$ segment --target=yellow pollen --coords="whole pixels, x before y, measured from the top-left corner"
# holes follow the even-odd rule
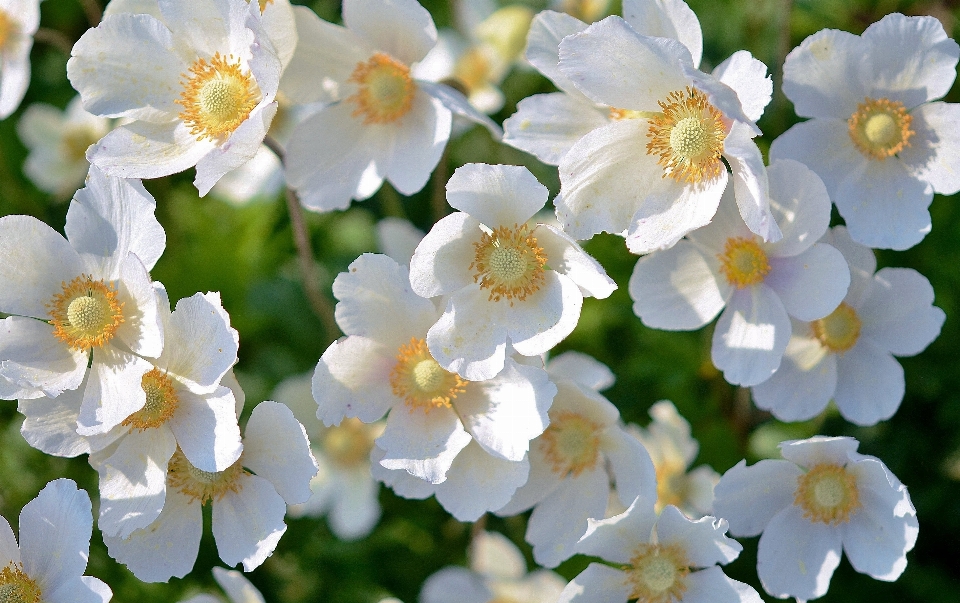
[[[189,68],[190,74],[181,75],[186,79],[180,98],[174,101],[185,108],[179,116],[198,140],[209,139],[222,142],[245,120],[261,98],[260,90],[250,73],[242,68],[239,57],[231,63],[232,55],[225,57],[216,53],[209,63],[201,57]]]
[[[66,130],[60,144],[64,157],[71,161],[78,161],[85,160],[85,155],[89,146],[95,143],[99,140],[98,134],[90,128],[86,127],[73,127]]]
[[[2,50],[12,38],[18,29],[17,22],[10,17],[4,10],[0,9],[0,50]]]
[[[453,72],[456,80],[462,84],[468,94],[489,84],[492,80],[492,65],[481,47],[472,47],[456,61]]]
[[[690,184],[718,177],[724,168],[720,158],[726,133],[721,112],[709,103],[705,94],[688,86],[686,91],[676,91],[669,94],[666,101],[657,101],[663,112],[650,118],[650,127],[647,135],[650,140],[646,146],[648,154],[658,155],[658,162],[664,169],[663,177],[672,177],[675,181]]]
[[[869,158],[883,160],[897,154],[910,144],[910,139],[915,132],[910,129],[912,116],[908,114],[904,105],[898,101],[891,101],[885,98],[873,99],[866,97],[864,103],[858,104],[857,110],[848,120],[849,135],[859,151]]]
[[[635,552],[628,566],[624,568],[627,574],[628,585],[632,588],[630,598],[635,599],[640,603],[670,603],[681,600],[687,587],[685,581],[691,567],[682,548],[676,545],[641,544]]]
[[[816,465],[799,478],[795,496],[794,504],[802,508],[804,517],[812,521],[832,525],[837,525],[849,521],[850,515],[861,507],[856,479],[845,467],[826,463]]]
[[[0,603],[41,603],[41,591],[37,583],[24,573],[21,565],[11,562],[0,571]]]
[[[53,334],[71,349],[83,351],[102,346],[111,340],[124,320],[122,309],[124,304],[116,300],[117,291],[100,280],[95,281],[88,275],[80,275],[68,283],[62,283],[62,292],[55,295],[47,306],[54,330]]]
[[[827,349],[834,353],[841,354],[852,348],[856,343],[860,335],[862,323],[854,309],[843,301],[831,314],[821,319],[813,321],[811,325],[814,335]]]
[[[348,81],[359,86],[358,92],[345,99],[357,106],[352,115],[356,117],[363,117],[363,124],[383,124],[393,122],[401,118],[411,110],[415,89],[415,85],[410,75],[408,67],[386,54],[377,52],[368,61],[358,63]]]
[[[766,254],[760,246],[756,239],[750,238],[737,237],[727,239],[723,253],[716,256],[721,262],[720,270],[727,279],[729,284],[738,288],[743,288],[761,283],[769,272],[771,268]]]
[[[656,509],[658,513],[667,505],[682,506],[687,496],[688,484],[685,465],[681,459],[676,462],[669,460],[663,461],[655,465],[657,484],[657,496]]]
[[[595,467],[599,459],[601,426],[580,414],[569,411],[563,411],[556,413],[551,413],[549,425],[540,438],[540,445],[546,458],[551,464],[553,472],[563,477],[569,474],[577,477],[584,471]]]
[[[514,299],[525,300],[527,296],[536,292],[545,281],[543,273],[547,258],[534,236],[526,224],[520,226],[514,224],[513,229],[502,225],[491,233],[483,232],[480,241],[474,243],[475,251],[475,259],[468,269],[475,270],[474,281],[479,281],[481,288],[490,290],[489,300],[498,301],[503,298],[507,298],[512,306]]]
[[[167,375],[155,368],[142,376],[142,388],[146,395],[146,402],[143,408],[123,421],[122,425],[131,427],[141,431],[163,425],[174,415],[179,405],[179,400],[172,381]]]
[[[454,373],[444,370],[430,355],[425,340],[412,337],[409,343],[399,346],[396,363],[390,375],[390,381],[394,395],[404,400],[411,412],[417,408],[427,412],[434,408],[451,407],[451,401],[465,391],[467,382]]]
[[[192,500],[200,500],[201,504],[220,500],[229,492],[238,493],[242,486],[239,482],[239,478],[247,473],[241,465],[242,458],[223,471],[219,472],[209,472],[198,469],[191,464],[178,447],[168,464],[167,481],[167,486],[180,491]]]
[[[331,427],[324,432],[322,444],[324,452],[336,465],[346,468],[356,467],[368,461],[370,453],[374,444],[375,434],[371,427],[354,418],[347,418],[338,426]]]
[[[651,119],[660,115],[659,113],[655,113],[636,110],[626,109],[611,107],[609,110],[609,119],[617,121],[627,119],[631,119],[644,118]]]

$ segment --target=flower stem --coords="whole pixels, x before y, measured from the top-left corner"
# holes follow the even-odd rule
[[[34,41],[47,44],[63,52],[69,56],[71,54],[73,43],[67,36],[58,30],[45,27],[41,27],[33,34]]]
[[[78,0],[84,12],[89,23],[90,27],[96,27],[100,22],[102,18],[102,10],[96,0]]]

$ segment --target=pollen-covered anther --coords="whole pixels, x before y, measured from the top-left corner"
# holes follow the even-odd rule
[[[242,458],[223,471],[217,472],[209,472],[198,469],[189,462],[179,447],[172,457],[168,465],[167,480],[167,486],[180,491],[192,500],[200,500],[201,504],[220,500],[229,492],[239,493],[242,485],[238,479],[248,472],[240,465]]]
[[[724,168],[721,158],[726,132],[721,112],[708,102],[706,95],[694,88],[687,87],[686,91],[674,91],[669,94],[666,101],[657,101],[663,112],[651,117],[647,136],[650,140],[646,146],[648,154],[658,155],[658,162],[664,169],[663,177],[670,177],[678,182],[693,184],[718,177]]]
[[[322,446],[325,453],[336,465],[346,468],[356,467],[367,462],[371,451],[374,445],[374,433],[370,426],[355,418],[345,418],[340,425],[328,428],[323,435]]]
[[[411,110],[416,87],[410,75],[409,67],[386,54],[377,52],[368,61],[358,63],[348,81],[359,86],[358,92],[345,99],[356,106],[352,114],[355,117],[363,117],[363,124],[382,124],[394,122],[404,116]]]
[[[683,600],[683,595],[687,588],[686,577],[690,569],[690,565],[682,548],[677,545],[641,544],[635,551],[629,565],[624,568],[631,591],[630,598],[635,599],[640,603],[671,603]]]
[[[124,322],[123,304],[117,300],[117,292],[113,287],[107,285],[101,280],[94,281],[90,275],[80,275],[68,283],[62,283],[62,290],[47,305],[54,336],[61,340],[72,350],[85,351],[95,347],[101,347],[112,339],[120,325]]]
[[[38,584],[23,572],[20,563],[11,562],[0,571],[0,603],[40,603],[42,594]]]
[[[848,120],[849,135],[860,152],[869,158],[884,160],[902,151],[906,146],[910,146],[910,138],[916,133],[910,129],[912,119],[902,102],[889,100],[885,98],[875,99],[867,97],[863,103],[858,104],[857,110]]]
[[[521,300],[534,293],[544,284],[544,267],[547,261],[546,255],[527,225],[514,224],[513,228],[502,226],[491,232],[484,232],[479,241],[474,243],[475,255],[473,263],[469,266],[469,270],[475,270],[474,281],[479,281],[481,289],[489,289],[489,300],[496,301],[506,297],[512,305],[514,299]]]
[[[577,476],[586,470],[595,468],[599,460],[601,425],[578,413],[566,411],[551,413],[549,425],[540,438],[542,450],[554,473],[560,476],[572,475]]]
[[[836,525],[848,522],[851,515],[861,507],[856,477],[843,466],[823,463],[814,466],[798,479],[794,503],[802,509],[804,516],[812,521],[832,525]]]
[[[184,107],[179,116],[199,140],[208,139],[222,141],[234,131],[246,120],[261,98],[260,90],[249,71],[244,69],[239,58],[233,59],[232,55],[224,57],[217,52],[210,61],[200,57],[190,68],[188,74],[184,74],[183,90],[180,97],[175,102]]]
[[[156,368],[155,368],[143,375],[141,383],[146,396],[146,402],[143,408],[123,421],[122,425],[141,430],[157,427],[167,422],[175,413],[179,405],[179,400],[172,381],[168,375]]]
[[[832,313],[825,317],[812,322],[811,326],[814,336],[831,352],[841,354],[852,348],[858,340],[861,330],[862,324],[855,310],[843,301]]]
[[[720,270],[726,278],[729,284],[738,288],[743,288],[761,283],[771,269],[767,256],[755,238],[734,237],[727,239],[723,253],[716,256],[720,261]]]
[[[17,22],[12,19],[7,12],[0,8],[0,50],[3,50],[10,40],[11,41],[17,29]]]
[[[417,409],[428,412],[434,408],[451,407],[451,401],[465,391],[467,382],[456,374],[445,370],[433,359],[424,339],[412,337],[409,343],[399,347],[394,367],[390,375],[390,381],[394,395],[404,400],[411,412]]]

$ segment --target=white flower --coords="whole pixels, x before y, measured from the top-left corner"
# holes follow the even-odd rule
[[[645,429],[632,424],[627,425],[626,430],[639,439],[649,454],[656,470],[657,490],[656,508],[658,512],[668,505],[674,505],[690,517],[701,517],[711,513],[714,487],[721,476],[708,465],[701,465],[688,473],[687,469],[697,456],[699,446],[696,440],[692,438],[690,424],[678,413],[676,407],[669,401],[663,400],[654,404],[649,410],[652,421]]]
[[[394,217],[385,217],[376,224],[376,235],[378,246],[382,253],[392,258],[399,264],[408,266],[417,246],[424,237],[424,233],[407,220]]]
[[[791,335],[790,316],[802,320],[817,320],[834,311],[846,293],[850,280],[849,271],[841,253],[827,244],[816,242],[828,228],[831,203],[817,175],[798,162],[783,160],[769,166],[771,209],[783,232],[783,239],[775,243],[765,243],[748,229],[737,212],[731,192],[726,192],[712,224],[691,233],[674,247],[642,258],[637,262],[629,286],[635,312],[648,327],[675,330],[699,329],[724,309],[716,326],[711,352],[713,363],[730,383],[748,386],[764,382],[777,368]]]
[[[423,297],[448,296],[445,311],[425,337],[431,353],[442,367],[472,381],[493,378],[503,367],[508,341],[520,355],[533,356],[545,353],[571,333],[578,322],[584,295],[607,298],[617,286],[577,243],[558,229],[547,224],[526,224],[545,204],[549,193],[526,168],[517,166],[468,164],[457,169],[446,185],[448,203],[458,211],[438,221],[419,245],[410,263],[410,282],[414,291]]]
[[[158,0],[161,19],[149,14],[114,13],[86,33],[75,43],[67,68],[68,78],[81,95],[85,109],[96,115],[128,118],[135,120],[114,130],[87,152],[88,160],[110,174],[127,178],[153,178],[176,173],[196,165],[195,185],[204,196],[220,177],[254,157],[277,109],[275,97],[282,67],[275,49],[264,31],[258,3],[247,4],[244,0]]]
[[[401,193],[409,195],[421,190],[439,161],[450,134],[452,111],[488,126],[498,136],[500,128],[471,106],[461,94],[446,86],[413,79],[410,66],[424,58],[437,41],[437,32],[430,14],[414,0],[345,0],[342,9],[345,27],[323,21],[307,8],[295,8],[299,40],[297,51],[283,76],[282,91],[296,103],[328,102],[333,104],[303,121],[287,145],[286,166],[288,184],[296,189],[304,206],[316,212],[347,208],[351,199],[363,200],[375,194],[385,178]]]
[[[229,603],[265,603],[263,596],[239,571],[229,570],[219,567],[213,567],[212,571],[214,578],[226,594]],[[220,603],[221,599],[207,594],[199,594],[184,600],[179,603]]]
[[[894,13],[869,26],[860,36],[837,30],[823,30],[809,37],[789,54],[785,60],[783,91],[793,102],[798,116],[813,118],[792,127],[771,144],[770,158],[792,158],[806,163],[820,175],[855,241],[871,247],[906,249],[918,243],[932,229],[928,208],[935,192],[950,195],[960,190],[960,144],[955,133],[960,129],[960,105],[935,101],[947,94],[955,79],[960,47],[947,36],[938,20],[925,16],[908,17]]]
[[[312,495],[308,501],[290,507],[288,511],[291,517],[317,517],[327,515],[331,531],[341,540],[353,540],[367,536],[375,527],[381,516],[381,508],[378,500],[379,484],[371,475],[370,456],[376,438],[383,433],[384,421],[366,424],[354,418],[344,420],[337,426],[325,427],[317,418],[317,405],[312,394],[312,372],[287,378],[278,385],[272,397],[279,402],[287,405],[305,428],[310,439],[312,452],[319,466],[319,472],[311,481]]]
[[[92,528],[91,502],[86,492],[78,489],[75,483],[68,479],[58,479],[48,483],[37,496],[22,508],[19,518],[20,546],[7,520],[0,517],[0,593],[5,601],[43,601],[47,603],[106,603],[113,597],[110,588],[98,578],[82,575],[86,568]]]
[[[604,518],[611,484],[615,484],[617,498],[625,508],[639,495],[654,500],[656,489],[656,474],[649,455],[638,440],[624,430],[617,408],[592,387],[600,373],[595,368],[604,366],[591,358],[581,355],[559,357],[547,366],[558,390],[550,411],[550,426],[531,445],[529,479],[516,493],[509,503],[495,512],[502,516],[514,515],[533,507],[533,512],[527,525],[526,540],[533,545],[533,555],[537,563],[546,567],[555,567],[574,554],[577,541],[587,532],[587,519]]]
[[[784,460],[761,460],[750,468],[742,461],[725,473],[715,490],[714,511],[729,521],[731,534],[748,537],[760,535],[757,571],[764,589],[775,597],[808,600],[824,596],[843,550],[854,569],[880,580],[895,581],[907,566],[905,554],[913,548],[918,532],[916,513],[906,488],[879,459],[855,452],[859,444],[854,438],[818,436],[807,440],[788,441],[779,444]]]
[[[719,567],[736,559],[743,547],[726,535],[727,521],[710,516],[697,520],[688,519],[676,507],[667,506],[659,516],[654,512],[653,501],[639,497],[620,515],[597,521],[591,519],[587,532],[578,545],[578,552],[599,557],[617,566],[592,563],[566,586],[559,599],[559,603],[618,603],[632,598],[642,602],[665,601],[680,603],[761,603],[762,599],[752,587],[727,577]]]
[[[419,598],[420,603],[492,603],[508,601],[512,603],[555,603],[567,581],[552,571],[540,570],[527,574],[525,560],[519,549],[503,535],[495,532],[479,531],[472,538],[470,551],[470,569],[453,566],[446,567],[428,577],[423,586]]]
[[[11,315],[0,323],[0,398],[56,397],[65,391],[81,388],[82,401],[78,429],[83,436],[106,432],[144,406],[147,398],[141,387],[142,376],[153,367],[140,356],[157,357],[163,349],[162,327],[157,308],[157,299],[148,274],[165,248],[165,233],[154,216],[155,202],[139,181],[112,178],[91,167],[86,187],[77,192],[68,209],[64,237],[40,221],[28,216],[7,216],[0,218],[0,310]]]
[[[305,431],[286,406],[268,400],[255,407],[246,426],[243,441],[243,452],[238,461],[223,471],[207,472],[194,467],[178,449],[168,466],[166,500],[162,511],[154,522],[125,538],[103,535],[110,556],[128,567],[138,579],[147,582],[164,582],[173,576],[182,577],[191,571],[196,560],[203,526],[202,505],[212,504],[212,531],[221,560],[230,566],[242,563],[245,572],[252,571],[272,554],[287,527],[283,521],[287,504],[302,503],[310,497],[309,481],[317,473],[317,464],[311,453]]]
[[[83,110],[79,97],[73,97],[64,112],[48,104],[38,103],[30,105],[21,117],[17,125],[17,134],[30,151],[23,167],[24,172],[37,187],[49,193],[67,197],[81,187],[90,167],[85,155],[87,148],[108,133],[112,126],[111,120],[93,115]]]
[[[752,388],[753,398],[759,409],[768,410],[781,421],[805,421],[821,413],[832,398],[845,419],[859,425],[871,425],[891,417],[898,409],[905,392],[904,371],[893,356],[910,356],[920,353],[939,335],[946,313],[933,305],[934,293],[929,281],[915,270],[904,268],[884,268],[875,274],[876,258],[871,250],[854,242],[844,227],[838,225],[822,239],[842,252],[850,266],[851,285],[841,305],[825,318],[808,323],[794,323],[793,334],[779,369],[770,379]]]
[[[471,383],[442,368],[429,353],[425,339],[428,329],[441,315],[432,301],[419,297],[410,288],[407,270],[385,255],[364,254],[350,265],[348,272],[339,274],[332,289],[339,302],[336,309],[337,322],[348,336],[331,344],[318,362],[313,381],[313,394],[318,404],[317,415],[326,425],[340,424],[343,419],[354,417],[369,423],[379,419],[389,412],[385,430],[376,443],[386,454],[379,462],[388,469],[400,469],[437,485],[450,477],[452,464],[472,441],[501,461],[515,464],[525,459],[530,440],[542,433],[548,421],[547,412],[556,390],[542,369],[507,360],[503,372],[494,379]]]
[[[33,42],[33,36],[38,29],[40,18],[39,0],[0,0],[0,119],[5,119],[17,109],[27,89],[30,79],[30,66],[29,57]]]

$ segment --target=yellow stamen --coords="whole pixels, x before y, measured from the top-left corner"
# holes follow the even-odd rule
[[[910,145],[910,139],[915,132],[909,128],[913,118],[907,112],[903,103],[884,98],[874,99],[867,97],[863,103],[858,104],[857,110],[848,120],[849,135],[860,152],[869,158],[882,160],[895,155]]]
[[[74,162],[85,160],[85,155],[89,146],[97,142],[100,138],[97,132],[88,127],[78,126],[70,127],[66,130],[60,143],[63,155],[68,160]]]
[[[795,496],[794,504],[803,509],[803,515],[812,521],[832,525],[837,525],[849,521],[850,516],[861,507],[856,479],[854,475],[841,466],[825,463],[816,465],[799,478]]]
[[[718,177],[724,168],[720,158],[726,133],[721,112],[708,102],[706,95],[698,90],[688,87],[685,92],[679,91],[671,92],[665,101],[657,101],[663,113],[652,118],[647,136],[650,140],[646,146],[648,154],[659,155],[658,162],[664,169],[663,177],[670,177],[679,182],[691,184]]]
[[[716,256],[721,262],[720,270],[727,279],[729,284],[738,288],[756,285],[763,281],[771,268],[766,254],[755,238],[736,237],[727,239],[723,253]]]
[[[563,476],[570,474],[577,477],[584,471],[595,467],[599,459],[601,425],[580,414],[568,410],[556,413],[550,413],[550,424],[540,438],[540,446],[554,473]]]
[[[415,89],[415,85],[410,75],[408,67],[386,54],[377,52],[368,61],[358,63],[348,81],[359,86],[358,92],[345,99],[357,106],[352,115],[356,117],[363,117],[363,124],[381,124],[393,122],[401,118],[411,110]]]
[[[40,603],[42,593],[37,583],[22,571],[22,566],[17,563],[11,562],[0,571],[0,603]]]
[[[627,574],[628,585],[632,588],[629,598],[636,599],[638,603],[671,603],[675,601],[681,601],[687,588],[685,581],[690,569],[685,553],[679,545],[640,544],[629,564],[624,570]]]
[[[451,401],[465,391],[467,382],[454,373],[444,370],[430,355],[425,340],[412,337],[409,344],[401,345],[396,356],[396,363],[390,375],[390,381],[394,395],[405,401],[410,411],[418,409],[428,412],[434,408],[451,407]]]
[[[167,480],[167,486],[180,491],[192,500],[200,500],[201,504],[220,500],[229,492],[238,493],[242,486],[239,482],[239,478],[248,472],[240,465],[242,458],[223,471],[219,472],[208,472],[196,468],[188,461],[182,451],[178,448],[172,457],[168,465]]]
[[[686,472],[686,465],[681,458],[669,458],[655,464],[657,484],[657,497],[656,508],[658,512],[668,505],[682,506],[687,498],[689,482]]]
[[[155,368],[142,376],[142,388],[146,395],[146,402],[143,408],[123,421],[122,425],[131,427],[141,431],[163,425],[174,415],[179,405],[179,399],[174,388],[173,381],[164,373]]]
[[[179,116],[198,140],[209,139],[222,142],[248,117],[261,98],[260,90],[249,71],[242,69],[239,57],[231,63],[232,55],[225,57],[216,53],[209,63],[201,57],[189,68],[190,74],[182,74],[186,81],[181,84],[185,87],[176,103],[184,107]]]
[[[113,287],[104,284],[103,280],[94,281],[90,275],[80,275],[68,283],[62,283],[62,290],[46,305],[49,310],[50,322],[54,327],[54,336],[64,342],[72,350],[85,351],[95,347],[101,347],[112,339],[120,325],[124,322],[123,303],[117,301],[117,292]]]
[[[10,17],[4,10],[0,9],[0,50],[2,50],[12,38],[17,31],[18,27],[17,22]]]
[[[648,119],[653,119],[662,115],[661,113],[611,107],[609,110],[609,117],[611,120],[618,121],[626,119],[637,119],[641,118]]]
[[[375,435],[370,426],[355,418],[347,418],[338,426],[331,427],[324,433],[322,445],[327,457],[340,467],[349,468],[356,467],[367,462],[371,451],[374,445]]]
[[[474,262],[469,266],[470,270],[476,269],[474,281],[479,281],[481,288],[490,290],[489,300],[498,301],[505,297],[513,304],[514,299],[522,300],[539,290],[540,286],[544,284],[544,267],[548,259],[527,225],[514,225],[513,229],[502,225],[491,233],[483,232],[480,241],[474,243],[475,251]]]
[[[852,348],[856,343],[860,335],[862,323],[854,309],[844,302],[843,302],[829,315],[821,319],[813,321],[811,325],[814,335],[827,349],[834,353],[842,354]]]
[[[464,88],[467,94],[489,85],[493,78],[492,65],[483,48],[474,46],[468,50],[456,61],[453,72],[453,76]]]

